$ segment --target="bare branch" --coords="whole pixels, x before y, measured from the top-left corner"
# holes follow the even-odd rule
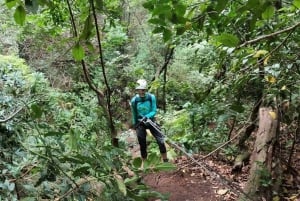
[[[300,22],[299,22],[294,25],[285,29],[281,30],[278,31],[270,34],[261,36],[255,39],[247,41],[237,47],[238,48],[236,49],[241,48],[250,44],[253,44],[259,42],[259,41],[267,39],[278,35],[283,33],[291,31],[295,29],[299,26],[300,26]]]
[[[9,116],[4,119],[0,119],[0,123],[5,123],[9,121],[15,117],[23,108],[20,108],[17,110]]]

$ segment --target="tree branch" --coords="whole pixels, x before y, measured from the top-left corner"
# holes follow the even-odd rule
[[[116,130],[115,125],[113,119],[113,115],[111,101],[111,90],[108,81],[106,73],[105,64],[103,57],[103,54],[101,41],[99,29],[98,25],[96,12],[94,2],[94,0],[91,0],[90,3],[92,8],[92,12],[95,24],[97,40],[98,44],[100,61],[101,65],[102,73],[104,81],[106,88],[106,106],[107,117],[111,134],[112,144],[117,147],[118,147],[118,142]]]
[[[253,44],[259,42],[259,41],[267,39],[278,35],[283,33],[291,31],[295,29],[299,26],[300,26],[300,22],[299,22],[294,25],[285,29],[281,30],[278,31],[270,34],[261,36],[255,39],[247,41],[237,47],[237,49],[241,48],[250,44]]]
[[[0,123],[5,123],[9,121],[15,117],[23,108],[20,108],[17,110],[9,116],[4,119],[0,119]]]
[[[153,81],[158,78],[160,74],[164,71],[165,67],[166,69],[174,53],[174,47],[170,49],[169,48],[165,56],[165,61],[163,65],[159,68],[155,75],[152,79],[151,81]]]

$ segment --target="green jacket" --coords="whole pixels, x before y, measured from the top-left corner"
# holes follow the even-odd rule
[[[133,125],[135,125],[139,122],[137,121],[143,118],[144,117],[145,117],[153,119],[155,116],[157,111],[156,98],[153,94],[147,92],[143,98],[141,97],[137,94],[131,99],[131,105],[132,117],[132,121]]]

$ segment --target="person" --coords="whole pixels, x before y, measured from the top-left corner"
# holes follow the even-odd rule
[[[131,100],[132,122],[136,130],[137,138],[139,143],[140,149],[140,153],[143,162],[147,157],[147,145],[146,138],[147,134],[146,129],[149,129],[154,138],[155,138],[159,148],[162,158],[164,162],[168,162],[167,153],[165,144],[164,137],[161,132],[149,124],[145,123],[145,119],[151,119],[154,123],[154,120],[157,110],[156,98],[154,94],[147,92],[147,80],[141,79],[137,81],[138,86],[135,88],[137,93]]]

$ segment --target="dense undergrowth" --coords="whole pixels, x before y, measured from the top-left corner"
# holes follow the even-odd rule
[[[264,43],[256,47],[250,47],[234,50],[235,37],[224,34],[218,37],[209,38],[209,34],[214,35],[208,26],[199,34],[201,24],[195,25],[189,33],[187,28],[184,33],[178,32],[183,23],[189,23],[178,17],[186,7],[182,5],[171,5],[181,10],[172,21],[176,26],[171,26],[167,17],[159,22],[152,19],[153,23],[161,23],[155,35],[149,34],[153,27],[147,23],[147,12],[141,6],[139,2],[133,1],[128,7],[138,6],[133,18],[128,11],[121,15],[121,10],[126,8],[110,0],[102,14],[107,16],[107,20],[99,22],[102,26],[101,44],[104,52],[105,68],[109,89],[105,85],[104,71],[99,60],[99,45],[96,41],[96,35],[89,21],[91,16],[87,14],[92,8],[77,0],[73,6],[77,17],[75,22],[82,34],[75,38],[69,20],[67,4],[54,4],[39,15],[27,15],[27,21],[18,30],[14,36],[2,35],[7,41],[14,41],[11,49],[2,48],[1,54],[6,55],[0,57],[0,85],[1,93],[0,132],[1,136],[0,153],[1,162],[0,191],[0,200],[104,200],[144,200],[151,195],[167,199],[159,193],[151,191],[139,181],[139,167],[142,162],[138,159],[132,159],[124,143],[120,141],[119,147],[112,146],[106,107],[99,106],[99,97],[88,85],[81,63],[76,61],[83,56],[79,43],[85,48],[85,59],[89,75],[93,84],[109,98],[113,121],[119,133],[126,130],[131,118],[128,102],[134,93],[134,84],[137,79],[142,77],[150,81],[150,92],[157,94],[159,111],[157,118],[168,138],[182,146],[189,153],[209,153],[227,141],[244,126],[251,124],[257,125],[256,117],[252,120],[251,115],[258,101],[264,106],[279,109],[282,125],[279,135],[283,145],[279,151],[291,157],[299,135],[299,77],[298,32],[282,47],[280,41]],[[169,170],[175,168],[170,164],[161,164],[156,147],[149,147],[151,155],[147,171]],[[282,10],[280,21],[274,20],[273,28],[280,27],[288,21],[296,21],[298,11],[291,4]],[[220,150],[222,156],[232,163],[238,152],[238,143],[232,143]],[[257,29],[251,30],[252,38],[270,29],[263,19],[257,19]],[[17,29],[12,23],[13,13],[6,13],[5,18],[7,23],[1,22],[3,30]],[[223,13],[221,20],[233,21],[236,15],[233,4],[233,9]],[[209,16],[207,23],[215,26],[215,32],[226,29]],[[176,37],[169,33],[168,26],[178,29]],[[165,14],[159,7],[152,16]],[[247,22],[242,16],[236,20],[237,24]],[[287,160],[288,165],[293,169],[299,166]],[[125,167],[130,168],[135,176],[129,177],[129,173]],[[250,32],[245,26],[238,34]],[[171,157],[177,157],[175,151],[170,148]],[[265,179],[264,184],[271,186],[270,179]],[[9,5],[13,8],[17,1],[11,1]],[[151,12],[151,5],[143,5]],[[166,63],[168,71],[161,71]],[[22,13],[22,7],[16,10]],[[247,145],[251,145],[251,137]]]

